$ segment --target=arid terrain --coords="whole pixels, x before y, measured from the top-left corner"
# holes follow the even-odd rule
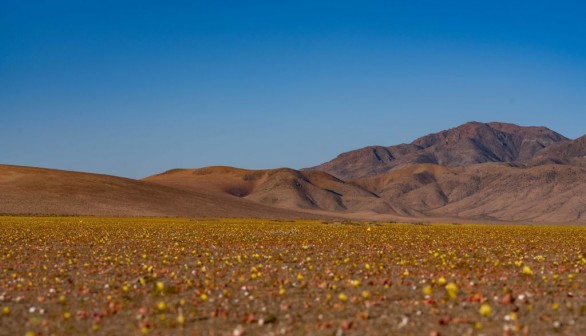
[[[141,179],[10,165],[0,165],[0,320],[0,334],[33,336],[66,334],[125,335],[346,335],[586,335],[586,249],[586,200],[585,136],[573,141],[543,127],[523,127],[499,123],[470,123],[418,139],[410,144],[386,147],[369,147],[346,153],[320,166],[299,170],[289,168],[254,170],[220,166],[191,169],[174,169]]]
[[[586,336],[586,1],[120,1],[0,1],[0,336]]]
[[[340,154],[337,158],[312,168],[297,170],[286,168],[262,170],[251,170],[229,167],[210,167],[195,169],[175,169],[138,180],[103,175],[4,165],[0,166],[0,214],[131,216],[247,217],[285,219],[306,218],[341,218],[367,220],[427,222],[445,221],[464,222],[571,224],[586,224],[586,136],[572,140],[544,127],[523,127],[511,124],[470,122],[452,129],[418,138],[411,143],[387,147],[372,146]]]
[[[368,147],[341,154],[333,160],[313,168],[324,171],[343,179],[353,179],[377,175],[396,169],[417,164],[435,164],[452,167],[464,167],[477,164],[494,162],[515,164],[517,166],[528,166],[537,163],[556,163],[569,162],[571,158],[585,156],[584,147],[577,145],[581,140],[573,141],[545,127],[523,127],[512,124],[494,122],[490,123],[469,122],[458,127],[421,137],[408,144],[402,144],[388,147],[376,146]],[[555,144],[558,149],[553,152],[546,152],[546,148]],[[563,152],[559,149],[571,147],[577,150]]]
[[[0,335],[334,335],[586,335],[586,250],[585,227],[555,226],[456,225],[450,224],[424,225],[388,223],[364,223],[320,221],[279,221],[244,219],[182,219],[66,217],[2,217],[0,234]]]
[[[235,197],[205,193],[190,192],[137,180],[104,175],[36,168],[0,165],[0,213],[7,214],[56,215],[134,216],[176,216],[199,217],[203,216],[220,217],[246,217],[303,218],[304,214],[246,201]]]

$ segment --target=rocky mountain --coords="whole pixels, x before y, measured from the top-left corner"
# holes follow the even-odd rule
[[[586,135],[574,140],[563,141],[552,145],[539,152],[532,159],[525,161],[529,165],[536,166],[551,163],[567,165],[586,166]]]
[[[288,168],[261,170],[250,170],[228,167],[210,167],[195,169],[175,169],[139,180],[103,175],[36,168],[0,165],[0,214],[39,214],[116,216],[263,217],[290,219],[295,218],[346,218],[368,220],[455,221],[586,224],[586,135],[573,141],[545,127],[523,127],[510,124],[472,122],[451,129],[419,138],[411,143],[387,147],[372,146],[341,154],[333,160],[318,166],[300,171]]]
[[[381,175],[359,179],[355,183],[375,193],[388,203],[403,209],[410,209],[416,216],[433,217],[467,218],[488,221],[495,220],[510,222],[573,223],[586,222],[586,168],[567,165],[557,165],[551,164],[532,167],[518,167],[500,163],[485,163],[462,167],[448,167],[431,164],[414,165],[394,170]]]
[[[557,143],[570,140],[565,137],[545,127],[523,127],[511,124],[493,122],[489,123],[470,122],[454,128],[425,136],[417,139],[411,143],[386,147],[380,146],[370,146],[341,154],[333,160],[309,169],[323,171],[345,180],[378,175],[399,168],[415,164],[430,163],[449,167],[468,166],[474,164],[488,162],[515,163],[523,164],[532,159],[545,148]]]
[[[413,219],[426,220],[435,218],[486,221],[558,223],[573,223],[586,222],[586,167],[548,163],[531,167],[502,163],[489,162],[451,167],[433,163],[407,165],[384,173],[348,181],[344,181],[324,172],[316,171],[298,171],[290,169],[258,170],[246,170],[228,167],[214,167],[174,170],[146,178],[151,183],[207,194],[230,196],[277,208],[365,219],[409,217]]]

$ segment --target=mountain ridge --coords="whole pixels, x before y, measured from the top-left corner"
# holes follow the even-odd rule
[[[545,127],[528,127],[496,122],[487,123],[471,122],[447,130],[422,136],[411,143],[392,146],[369,146],[341,154],[334,159],[316,167],[300,170],[288,168],[253,170],[224,166],[214,166],[192,169],[173,169],[138,180],[105,175],[6,165],[0,165],[0,214],[128,216],[245,217],[258,217],[292,219],[300,218],[380,220],[505,222],[512,223],[561,223],[586,224],[586,136],[573,140]]]
[[[412,164],[433,163],[448,166],[464,166],[486,162],[522,163],[534,157],[536,153],[553,144],[562,141],[569,141],[566,137],[545,127],[523,126],[498,122],[483,123],[479,122],[468,122],[457,127],[423,136],[410,143],[391,146],[369,146],[343,153],[328,162],[306,169],[324,171],[342,179],[353,179],[368,176],[373,176]]]

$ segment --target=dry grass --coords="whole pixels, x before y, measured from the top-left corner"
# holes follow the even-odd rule
[[[0,217],[0,335],[52,335],[219,334],[335,334],[428,335],[433,332],[449,335],[481,334],[502,335],[586,334],[586,228],[579,227],[370,224],[357,225],[230,219],[159,219]]]

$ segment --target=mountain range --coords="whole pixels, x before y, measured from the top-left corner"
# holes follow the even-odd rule
[[[573,140],[544,127],[527,127],[495,122],[488,123],[470,122],[454,128],[421,137],[408,144],[389,146],[371,146],[343,153],[331,160],[317,166],[300,170],[289,169],[249,170],[230,167],[210,167],[195,169],[174,169],[139,180],[104,175],[5,165],[0,165],[0,214],[37,214],[118,216],[263,217],[288,219],[301,218],[382,220],[506,222],[529,223],[586,223],[586,136]]]
[[[545,163],[553,159],[560,149],[572,146],[573,142],[567,138],[545,127],[522,127],[511,124],[470,122],[455,128],[424,136],[415,140],[409,144],[402,144],[388,147],[376,146],[366,147],[341,154],[335,159],[310,169],[324,171],[343,179],[353,179],[377,175],[396,169],[416,164],[436,164],[449,167],[464,167],[482,163],[495,162],[527,165],[536,162],[538,154],[545,154],[539,162]],[[546,148],[558,143],[562,144],[557,150],[546,153],[542,151]],[[569,151],[564,156],[569,156],[577,153]],[[561,162],[561,157],[557,160]]]

